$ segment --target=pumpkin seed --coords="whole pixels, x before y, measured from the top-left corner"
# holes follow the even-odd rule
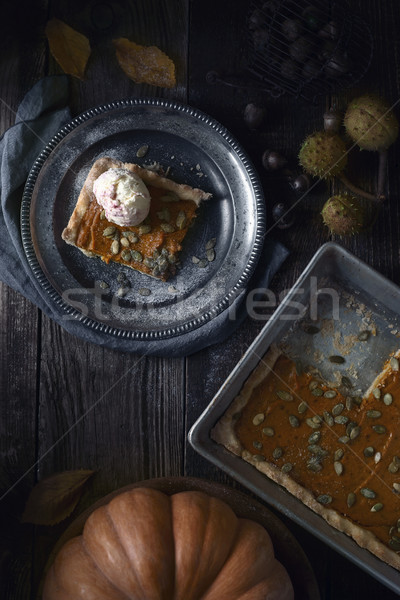
[[[321,432],[319,431],[315,431],[309,436],[308,441],[309,444],[313,444],[317,443],[320,439],[321,435]]]
[[[344,450],[340,448],[336,450],[334,454],[334,459],[335,461],[339,461],[344,455]]]
[[[253,455],[253,460],[256,462],[264,462],[266,460],[264,456],[262,455],[257,454]]]
[[[383,509],[383,504],[381,503],[377,503],[371,507],[371,512],[378,512]]]
[[[374,455],[375,451],[373,447],[371,446],[369,446],[364,449],[363,453],[366,458],[372,457]]]
[[[116,231],[116,227],[112,226],[107,226],[103,231],[103,236],[106,237],[111,237]]]
[[[289,421],[290,425],[294,428],[298,428],[300,425],[299,419],[294,415],[289,415]]]
[[[192,263],[197,264],[201,261],[200,260],[197,256],[192,256]]]
[[[338,355],[333,355],[329,357],[329,361],[335,364],[342,364],[346,361],[345,360],[342,356]]]
[[[253,425],[257,426],[261,424],[264,421],[265,417],[264,413],[257,413],[253,419]]]
[[[335,461],[334,464],[334,469],[336,473],[338,476],[342,475],[343,471],[343,464],[339,461]]]
[[[400,458],[396,455],[394,456],[393,457],[393,463],[400,467]]]
[[[129,262],[132,258],[131,251],[127,249],[126,249],[121,252],[121,257],[124,261]]]
[[[356,497],[355,493],[351,492],[350,492],[347,497],[347,505],[350,509],[354,505],[356,501]]]
[[[132,243],[136,243],[140,240],[139,239],[135,232],[129,231],[123,231],[121,235],[122,235],[122,237],[126,238]]]
[[[275,434],[275,432],[273,428],[271,427],[265,427],[262,429],[262,433],[265,435],[269,437],[273,437]]]
[[[138,230],[140,235],[144,235],[150,233],[151,231],[151,226],[149,225],[141,225]]]
[[[147,288],[140,288],[138,291],[139,294],[143,296],[149,296],[151,294],[151,290]]]
[[[372,499],[376,498],[376,493],[372,490],[369,488],[361,488],[360,492],[365,498]]]
[[[110,287],[109,284],[104,281],[100,280],[99,283],[99,287],[102,289],[108,289]]]
[[[335,390],[328,390],[323,393],[324,397],[327,398],[332,399],[336,397],[337,393]]]
[[[200,268],[205,268],[207,266],[208,262],[208,260],[204,258],[200,260],[199,259],[198,266]]]
[[[161,223],[160,227],[164,232],[165,233],[172,233],[175,231],[175,227],[172,224],[168,223]]]
[[[337,403],[332,409],[332,415],[336,416],[335,417],[341,414],[344,409],[344,405],[341,403]]]
[[[375,432],[379,434],[383,434],[386,433],[386,427],[384,425],[378,424],[380,425],[376,425],[372,426],[372,428]]]
[[[315,473],[320,472],[323,468],[323,467],[318,458],[316,457],[314,457],[307,462],[307,469]]]
[[[316,388],[320,386],[319,382],[318,382],[314,380],[312,380],[309,384],[308,386],[310,391],[311,391]]]
[[[375,388],[372,393],[373,393],[373,395],[376,399],[380,399],[381,397],[381,390],[379,388]]]
[[[351,410],[352,410],[354,403],[353,398],[351,396],[347,396],[346,398],[345,405],[346,409],[350,411]]]
[[[153,268],[155,266],[155,262],[153,258],[149,257],[145,257],[144,260],[144,264],[149,268]]]
[[[215,247],[216,243],[216,237],[209,239],[205,246],[205,249],[206,251],[211,249]]]
[[[393,462],[391,462],[388,467],[388,471],[393,474],[395,474],[399,471],[399,467]]]
[[[392,538],[391,538],[389,542],[389,545],[391,549],[397,552],[400,551],[400,540],[398,541]]]
[[[342,443],[346,444],[350,441],[350,437],[346,435],[339,437],[338,440],[341,444]]]
[[[176,263],[178,259],[177,258],[174,254],[168,254],[167,259],[170,264],[174,264]]]
[[[284,400],[285,401],[293,401],[293,395],[288,392],[284,390],[277,390],[276,393],[280,399]]]
[[[333,426],[334,422],[334,420],[332,416],[328,411],[324,411],[323,414],[324,419],[328,426],[331,427]]]
[[[320,397],[323,395],[323,390],[321,388],[317,387],[316,386],[311,392],[313,396]]]
[[[312,418],[313,422],[318,423],[316,424],[321,424],[323,420],[323,418],[319,415],[314,415]]]
[[[393,371],[399,371],[400,367],[400,365],[399,361],[396,357],[392,357],[390,360],[390,367],[391,367]]]
[[[117,255],[118,254],[120,249],[120,245],[118,241],[116,240],[114,240],[111,245],[111,253],[115,255]]]
[[[145,156],[148,151],[149,147],[147,144],[144,144],[137,150],[136,155],[137,157],[141,158]]]
[[[396,482],[393,483],[393,488],[395,491],[396,492],[400,492],[400,483]]]
[[[368,410],[367,413],[366,412],[368,418],[371,418],[376,419],[374,418],[379,418],[383,415],[382,414],[379,410]]]
[[[341,415],[334,417],[335,424],[347,424],[349,420],[347,416]]]
[[[158,260],[158,266],[160,273],[164,273],[168,268],[169,265],[168,260],[165,259],[165,257],[160,257]]]
[[[375,464],[378,464],[380,461],[382,457],[381,452],[377,451],[379,452],[376,452],[374,456],[374,460]]]
[[[316,499],[320,504],[326,505],[331,503],[332,501],[332,496],[331,496],[328,494],[321,494],[323,495],[319,495]]]
[[[361,431],[361,427],[357,425],[356,424],[353,428],[352,426],[350,433],[348,434],[351,440],[352,440],[356,439],[359,435]]]
[[[277,447],[273,450],[272,455],[274,459],[278,459],[282,457],[283,453],[283,449],[281,447]]]
[[[157,264],[153,267],[152,271],[152,275],[155,277],[158,277],[161,273],[161,271],[158,265]]]
[[[186,213],[183,211],[179,211],[176,220],[176,225],[179,230],[180,230],[184,229],[187,225],[187,220]]]
[[[370,335],[370,331],[366,330],[363,330],[359,332],[358,336],[358,340],[361,341],[366,341],[369,339]]]
[[[281,471],[285,473],[289,473],[293,468],[293,467],[292,463],[288,462],[289,463],[286,463],[282,466]]]
[[[130,243],[128,239],[129,238],[123,237],[122,236],[120,242],[123,247],[125,248],[129,247]]]
[[[312,418],[307,418],[306,420],[306,424],[311,428],[313,429],[317,429],[321,427],[320,423],[318,423],[314,422]]]
[[[298,406],[298,410],[299,414],[303,414],[307,410],[308,406],[307,406],[306,402],[302,401]]]
[[[262,443],[259,441],[253,441],[253,445],[255,449],[261,450],[262,448]]]
[[[103,220],[106,218],[105,210],[103,209],[100,214],[100,219]]]
[[[206,251],[206,255],[207,259],[209,262],[213,262],[215,260],[216,254],[214,249],[210,249]]]
[[[383,397],[383,400],[384,404],[388,406],[392,404],[393,400],[393,398],[392,394],[388,393],[385,393]]]
[[[143,257],[141,253],[139,251],[131,249],[133,250],[130,251],[132,259],[133,260],[137,262],[141,262],[143,261]]]
[[[122,287],[119,287],[116,293],[118,297],[122,297],[121,298],[125,296],[129,290],[129,288],[125,286],[120,286]]]

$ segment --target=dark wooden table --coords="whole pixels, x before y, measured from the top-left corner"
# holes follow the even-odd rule
[[[1,504],[3,528],[1,532],[0,598],[15,600],[34,599],[46,556],[69,521],[50,528],[21,524],[20,519],[29,492],[36,482],[57,471],[85,468],[97,471],[79,504],[75,515],[109,491],[133,482],[159,477],[194,476],[241,487],[195,453],[188,445],[187,432],[265,323],[248,318],[227,341],[185,358],[158,358],[119,353],[80,341],[63,330],[18,293],[0,283],[0,408],[1,490],[6,493]],[[351,2],[371,26],[374,39],[374,56],[369,74],[356,87],[333,97],[323,97],[313,104],[286,95],[276,100],[263,92],[206,83],[206,73],[213,69],[223,73],[238,74],[243,65],[243,30],[247,1],[201,0],[129,0],[76,2],[39,0],[6,4],[0,42],[0,133],[13,124],[16,110],[26,91],[44,75],[61,72],[51,56],[43,33],[46,20],[55,15],[90,36],[93,49],[85,81],[71,80],[71,108],[73,116],[93,106],[127,97],[157,96],[187,103],[210,114],[228,128],[249,153],[262,179],[266,200],[268,221],[271,225],[271,206],[277,201],[273,178],[262,169],[261,154],[267,148],[278,148],[294,160],[304,135],[321,128],[323,111],[334,101],[341,107],[359,91],[377,91],[393,102],[400,96],[400,13],[397,0],[358,0]],[[396,595],[296,525],[285,521],[302,545],[312,564],[324,600],[367,598],[393,599]],[[399,144],[389,153],[389,197],[372,231],[337,241],[396,283],[400,283],[399,242]],[[295,225],[286,231],[274,228],[270,235],[286,244],[291,254],[270,285],[277,297],[292,285],[315,252],[330,237],[318,214],[329,193],[327,184],[320,184],[302,203]],[[125,36],[144,45],[158,45],[176,62],[177,86],[169,90],[132,83],[117,66],[111,50],[111,38]],[[250,131],[243,121],[243,109],[251,101],[267,108],[265,126],[257,132]],[[366,188],[375,185],[375,163],[369,157],[357,165],[357,177]]]

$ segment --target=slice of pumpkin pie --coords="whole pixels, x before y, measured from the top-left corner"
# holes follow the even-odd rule
[[[89,257],[98,256],[106,263],[113,261],[164,281],[174,272],[183,241],[191,224],[195,218],[197,208],[201,201],[210,198],[211,194],[185,184],[179,184],[170,179],[155,172],[132,163],[125,163],[104,156],[94,163],[81,190],[73,212],[66,227],[62,233],[62,239],[69,244],[75,246]]]

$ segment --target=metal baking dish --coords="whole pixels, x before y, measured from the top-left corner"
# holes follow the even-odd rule
[[[189,432],[189,440],[194,449],[271,505],[373,576],[393,591],[400,593],[400,573],[355,543],[350,537],[338,531],[283,488],[263,475],[253,467],[212,440],[211,430],[239,392],[248,377],[273,342],[283,346],[284,351],[305,365],[318,367],[325,378],[352,389],[350,393],[357,395],[364,392],[382,367],[389,354],[400,347],[400,288],[335,243],[327,243],[320,248],[300,277],[208,406]],[[321,367],[330,361],[321,361],[321,356],[342,354],[346,352],[346,364],[352,367],[345,370],[343,365],[331,364],[325,372]],[[364,329],[372,332],[364,344],[351,344]],[[325,328],[325,335],[311,335],[310,325]]]

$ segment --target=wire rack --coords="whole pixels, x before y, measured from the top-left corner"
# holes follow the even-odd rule
[[[336,92],[357,83],[368,71],[372,59],[373,49],[373,42],[370,28],[361,17],[353,13],[345,0],[336,1],[320,0],[305,1],[297,0],[263,0],[251,3],[247,21],[247,69],[250,75],[274,97],[278,97],[285,92],[297,97],[301,97],[314,101],[319,95]]]

